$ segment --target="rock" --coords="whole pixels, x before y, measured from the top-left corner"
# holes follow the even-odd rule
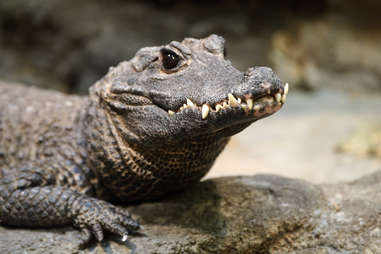
[[[338,144],[336,148],[338,152],[347,153],[361,158],[366,157],[376,157],[381,158],[381,123],[373,123],[371,124],[364,124],[355,131],[350,137],[343,141]]]
[[[142,221],[145,228],[144,233],[132,236],[126,244],[112,236],[102,244],[96,244],[84,251],[76,251],[79,233],[69,228],[36,230],[0,228],[0,253],[156,253],[293,253],[297,254],[316,253],[381,253],[381,171],[349,183],[326,185],[314,185],[301,180],[285,178],[273,175],[263,175],[219,178],[203,181],[187,191],[169,197],[161,201],[142,204],[130,207],[131,212]]]

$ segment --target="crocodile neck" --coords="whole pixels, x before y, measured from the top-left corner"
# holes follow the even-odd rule
[[[142,146],[135,143],[128,143],[125,139],[128,131],[118,119],[108,114],[107,110],[101,108],[95,103],[90,103],[85,116],[83,131],[87,140],[88,160],[89,166],[97,177],[98,181],[96,189],[97,194],[107,199],[115,199],[124,203],[138,200],[153,199],[174,190],[183,189],[187,186],[200,180],[209,170],[217,157],[224,148],[228,141],[229,137],[219,137],[214,134],[205,134],[185,141],[161,143]],[[107,193],[113,193],[111,198]]]

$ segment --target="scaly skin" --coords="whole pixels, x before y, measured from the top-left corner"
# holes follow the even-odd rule
[[[121,63],[90,88],[89,97],[68,96],[52,91],[47,91],[0,82],[0,222],[4,225],[35,227],[48,227],[72,224],[82,231],[82,244],[88,243],[94,235],[99,242],[103,240],[103,232],[108,231],[125,237],[140,228],[139,224],[134,221],[126,210],[110,203],[118,202],[123,204],[157,198],[176,190],[184,189],[201,179],[209,170],[231,136],[245,128],[255,121],[272,114],[282,107],[288,90],[268,67],[251,68],[244,73],[238,72],[224,57],[224,40],[220,37],[213,35],[200,40],[189,38],[180,43],[172,41],[169,45],[141,49],[130,61]]]

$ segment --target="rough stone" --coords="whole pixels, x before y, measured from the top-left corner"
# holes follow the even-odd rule
[[[69,228],[36,230],[0,228],[0,253],[208,253],[293,253],[297,254],[316,253],[381,253],[381,182],[381,171],[352,182],[339,184],[314,185],[305,181],[270,175],[263,175],[219,178],[203,181],[190,190],[173,195],[161,201],[141,204],[129,208],[141,220],[145,227],[144,232],[131,237],[125,244],[111,236],[103,243],[94,245],[83,251],[76,250],[79,233]]]
[[[355,156],[360,158],[367,157],[377,157],[381,158],[381,123],[367,123],[356,129],[352,134],[352,135],[345,140],[339,143],[336,148],[338,152],[347,153]]]

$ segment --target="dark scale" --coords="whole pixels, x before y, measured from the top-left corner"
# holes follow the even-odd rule
[[[272,100],[272,104],[262,106],[266,113],[260,116],[251,109],[242,107],[238,99],[266,97],[266,100],[285,97],[287,90],[271,70],[265,67],[251,68],[245,73],[238,72],[224,57],[224,41],[222,37],[213,35],[200,40],[188,38],[181,42],[172,42],[166,46],[141,48],[130,61],[121,63],[91,87],[89,96],[83,97],[64,95],[58,92],[47,91],[0,82],[0,222],[4,225],[38,227],[73,225],[82,231],[82,243],[88,243],[93,236],[101,242],[104,230],[124,237],[140,228],[125,209],[114,205],[159,198],[177,190],[185,189],[201,179],[209,170],[231,136],[239,132],[257,120],[280,109],[284,102]],[[225,107],[216,112],[216,104]]]

